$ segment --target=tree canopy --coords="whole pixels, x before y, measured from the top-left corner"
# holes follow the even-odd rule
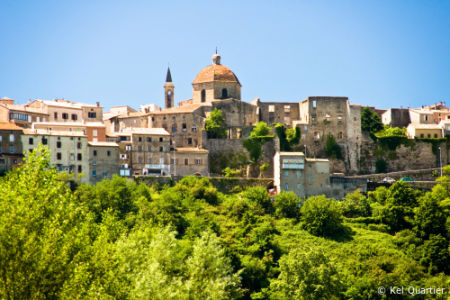
[[[214,109],[205,120],[205,128],[209,139],[210,138],[222,138],[226,137],[226,134],[225,119],[223,115],[221,110],[214,108]]]
[[[361,111],[361,129],[366,132],[372,134],[373,134],[383,129],[383,125],[381,121],[381,119],[376,112],[372,109],[368,107],[364,107]]]

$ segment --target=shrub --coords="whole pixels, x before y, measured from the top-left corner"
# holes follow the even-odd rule
[[[307,199],[301,208],[302,227],[313,235],[322,236],[331,236],[343,231],[342,220],[343,222],[341,211],[338,202],[327,198],[323,195],[319,196],[314,196]]]

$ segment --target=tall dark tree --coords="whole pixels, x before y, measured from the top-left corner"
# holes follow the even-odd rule
[[[381,121],[381,119],[375,111],[368,107],[364,107],[361,112],[361,129],[366,132],[373,134],[383,129],[383,125]]]

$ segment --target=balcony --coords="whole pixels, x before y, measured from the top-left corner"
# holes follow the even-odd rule
[[[166,164],[145,164],[145,168],[148,169],[155,169],[166,170],[170,170],[170,165]]]

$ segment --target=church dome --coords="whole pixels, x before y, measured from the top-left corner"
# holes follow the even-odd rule
[[[206,67],[201,70],[194,79],[193,84],[195,84],[220,81],[218,82],[232,82],[240,84],[239,80],[233,72],[229,68],[225,66],[220,64],[220,55],[216,54],[212,56],[213,64]]]

